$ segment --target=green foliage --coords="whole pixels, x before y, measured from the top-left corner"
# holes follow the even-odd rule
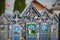
[[[0,0],[0,15],[5,12],[5,0]]]
[[[1,27],[0,29],[3,30],[4,30],[4,27]]]
[[[15,10],[19,10],[20,13],[23,11],[26,6],[25,1],[26,0],[15,0],[14,8],[14,12]]]

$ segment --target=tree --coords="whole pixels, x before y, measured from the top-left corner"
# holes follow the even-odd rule
[[[19,10],[20,13],[23,11],[26,6],[25,0],[15,0],[14,11],[17,10]]]
[[[5,0],[0,0],[0,15],[5,12]]]

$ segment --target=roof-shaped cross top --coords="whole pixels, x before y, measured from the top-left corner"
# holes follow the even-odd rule
[[[20,19],[20,15],[19,11],[16,10],[14,13],[14,15],[13,15],[11,20],[16,21],[16,23],[22,19]]]

